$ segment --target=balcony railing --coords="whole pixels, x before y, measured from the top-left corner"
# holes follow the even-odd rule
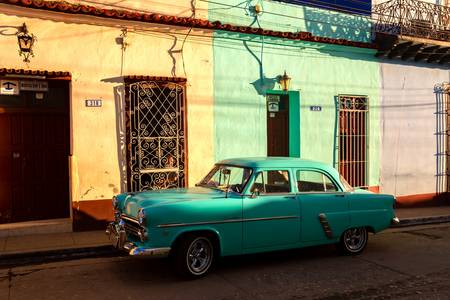
[[[375,31],[378,32],[437,40],[450,41],[450,7],[414,0],[391,0],[374,6],[373,13],[376,20]]]

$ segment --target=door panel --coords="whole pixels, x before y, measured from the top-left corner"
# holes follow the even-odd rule
[[[344,193],[302,193],[297,196],[300,203],[302,227],[301,238],[302,242],[319,241],[328,239],[319,218],[319,214],[325,214],[327,220],[333,234],[333,238],[338,238],[344,229],[345,230],[349,226],[349,221],[348,200]]]
[[[289,156],[289,95],[279,95],[279,112],[270,112],[268,109],[267,116],[267,156]]]
[[[45,95],[45,99],[36,104],[34,92],[22,92],[20,105],[15,105],[13,109],[7,106],[0,114],[0,223],[16,222],[43,219],[69,217],[69,178],[68,161],[70,141],[68,103],[68,82],[49,82],[49,90]],[[11,103],[14,99],[7,98],[2,103]]]
[[[244,198],[243,205],[243,215],[244,221],[243,225],[244,235],[244,248],[254,248],[278,246],[293,244],[299,242],[299,232],[300,227],[298,215],[299,213],[299,207],[294,195],[266,195],[253,198]]]

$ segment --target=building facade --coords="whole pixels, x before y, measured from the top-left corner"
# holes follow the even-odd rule
[[[192,186],[206,174],[214,162],[226,158],[244,156],[291,156],[313,159],[332,164],[355,186],[398,195],[435,194],[435,175],[430,164],[437,165],[429,145],[436,145],[435,128],[433,83],[448,81],[448,64],[439,67],[384,62],[377,55],[381,47],[374,43],[370,2],[359,1],[358,6],[336,3],[331,8],[318,1],[304,4],[297,1],[195,1],[173,1],[169,4],[158,1],[122,1],[119,6],[113,1],[94,2],[90,1],[23,1],[9,0],[0,2],[1,35],[0,78],[4,87],[0,96],[0,190],[0,223],[6,223],[46,219],[64,219],[73,224],[75,230],[96,228],[112,217],[110,199],[115,194],[128,191]],[[18,35],[25,34],[36,37],[28,63],[18,52]],[[289,89],[282,91],[280,80],[285,73],[291,78]],[[408,137],[412,132],[421,134],[420,138]],[[413,157],[418,164],[407,163]],[[411,112],[415,113],[413,120],[408,120]]]

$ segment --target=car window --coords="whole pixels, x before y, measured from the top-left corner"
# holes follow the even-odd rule
[[[316,171],[304,170],[297,170],[296,173],[296,178],[298,190],[300,192],[334,192],[338,191],[336,186],[327,175]]]
[[[286,170],[271,170],[259,172],[252,187],[251,191],[254,192],[257,188],[261,194],[282,193],[287,193],[291,192],[291,189],[289,177],[289,172]]]
[[[229,189],[235,192],[242,193],[243,190],[252,173],[252,169],[243,167],[222,165],[216,165],[208,174],[198,185],[206,187],[217,188],[225,191],[225,190]]]

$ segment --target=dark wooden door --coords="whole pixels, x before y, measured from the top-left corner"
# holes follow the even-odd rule
[[[0,100],[0,108],[3,104],[3,112],[0,112],[0,223],[69,217],[69,177],[68,158],[70,150],[68,100],[68,82],[56,82],[49,85],[49,90],[43,100],[36,101],[35,92],[23,92],[19,98],[23,105],[9,108],[5,101],[13,101],[3,96]]]
[[[267,156],[289,156],[289,95],[277,95],[279,100],[278,107],[278,111],[270,111],[272,110],[277,110],[268,106],[272,105],[268,101],[267,114]]]

